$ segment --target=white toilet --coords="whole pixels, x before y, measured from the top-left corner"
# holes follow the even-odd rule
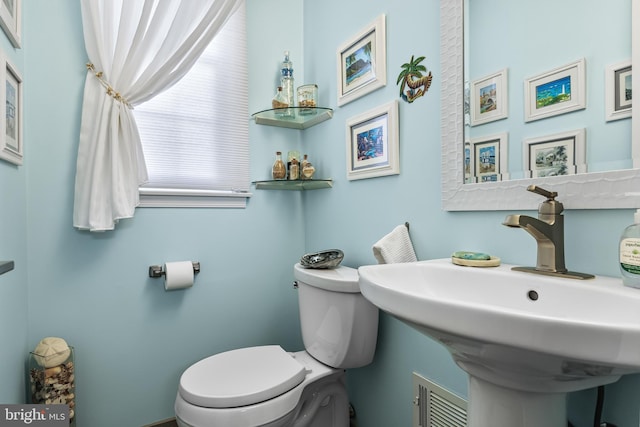
[[[342,266],[332,269],[306,269],[296,263],[294,273],[299,294],[299,305],[302,335],[306,351],[290,353],[275,345],[244,348],[213,355],[190,366],[181,376],[175,407],[177,423],[181,427],[349,427],[349,405],[345,382],[345,369],[365,366],[372,361],[376,346],[378,323],[378,309],[360,294],[357,269]]]

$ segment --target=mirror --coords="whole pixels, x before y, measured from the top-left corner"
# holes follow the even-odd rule
[[[479,182],[626,169],[631,168],[631,99],[618,95],[617,108],[606,114],[609,98],[615,104],[616,73],[618,90],[624,90],[631,77],[631,0],[622,0],[612,3],[596,1],[585,4],[585,0],[538,0],[532,1],[486,0],[465,0],[464,39],[465,89],[465,140],[469,148],[465,182]],[[611,90],[605,90],[605,75],[611,79]],[[497,10],[503,18],[495,20]]]
[[[505,181],[464,184],[464,77],[463,73],[464,59],[463,44],[464,0],[441,0],[442,100],[442,201],[444,210],[484,210],[535,209],[540,201],[531,197],[524,189],[531,184],[536,184],[557,192],[566,209],[627,208],[640,208],[640,169],[603,171],[537,178],[524,178]],[[639,128],[640,120],[632,120],[632,163],[634,169],[640,166]],[[640,32],[637,26],[640,0],[632,0],[632,40],[637,40]],[[632,66],[639,70],[640,46],[632,43]],[[633,82],[633,90],[637,89],[640,78]]]

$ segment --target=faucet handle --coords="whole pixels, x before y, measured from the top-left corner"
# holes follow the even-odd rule
[[[527,190],[543,196],[544,197],[545,197],[550,201],[554,201],[555,197],[557,197],[558,193],[556,192],[551,192],[540,187],[535,185],[528,185]]]
[[[558,195],[557,192],[551,192],[535,185],[528,185],[527,190],[543,196],[548,199],[540,204],[538,209],[539,217],[543,215],[558,215],[562,213],[564,209],[563,204],[560,202],[555,200],[555,197]]]

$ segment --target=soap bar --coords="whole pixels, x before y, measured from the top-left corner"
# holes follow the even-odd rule
[[[452,257],[457,258],[469,260],[487,260],[491,259],[490,255],[489,255],[485,253],[475,252],[461,251],[457,251],[452,254]]]

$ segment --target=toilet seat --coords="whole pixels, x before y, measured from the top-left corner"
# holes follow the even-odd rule
[[[215,408],[199,406],[187,401],[183,396],[183,390],[179,386],[174,406],[177,421],[179,426],[184,427],[196,426],[200,427],[261,426],[268,425],[276,420],[285,420],[296,408],[300,401],[305,389],[326,380],[344,381],[344,370],[327,366],[316,360],[304,350],[287,354],[305,368],[306,376],[302,382],[288,391],[269,400],[251,405],[232,408]]]
[[[233,350],[217,354],[204,359],[189,367],[181,376],[179,387],[179,392],[184,400],[194,405],[209,408],[231,408],[250,405],[272,399],[294,388],[304,380],[307,373],[305,367],[279,346],[260,346]]]

